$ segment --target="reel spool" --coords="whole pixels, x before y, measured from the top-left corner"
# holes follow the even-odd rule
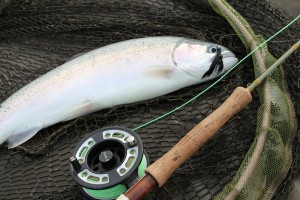
[[[88,199],[107,200],[116,199],[121,194],[125,192],[144,175],[144,172],[148,164],[147,158],[143,151],[142,141],[136,133],[126,127],[114,126],[97,130],[86,137],[76,146],[70,159],[70,169],[72,177],[80,187],[82,192]]]

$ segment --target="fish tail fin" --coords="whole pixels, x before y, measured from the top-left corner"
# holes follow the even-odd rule
[[[13,148],[20,145],[28,140],[34,136],[42,127],[38,126],[36,127],[34,127],[27,130],[11,136],[7,139],[7,144],[8,148]]]

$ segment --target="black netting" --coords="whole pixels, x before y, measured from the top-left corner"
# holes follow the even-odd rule
[[[165,35],[180,36],[211,41],[230,48],[240,59],[246,54],[245,49],[237,36],[226,20],[216,14],[202,1],[189,0],[183,1],[152,0],[116,1],[103,0],[99,1],[89,0],[84,1],[11,0],[0,2],[0,103],[20,88],[55,67],[65,62],[73,55],[119,41],[141,37]],[[130,128],[134,128],[178,106],[208,86],[209,82],[184,89],[156,99],[105,110],[71,121],[57,124],[41,131],[33,138],[19,148],[8,150],[4,147],[0,147],[0,199],[82,199],[80,192],[70,175],[68,160],[72,149],[86,134],[103,127],[113,125],[122,125]],[[255,94],[254,101],[225,125],[217,136],[211,140],[174,174],[164,187],[153,191],[147,199],[212,199],[232,178],[239,167],[255,135],[258,101]],[[163,155],[189,130],[223,102],[235,87],[252,82],[254,75],[250,58],[219,84],[197,100],[171,115],[138,131],[143,141],[151,162]],[[267,38],[285,25],[290,19],[264,1],[231,0],[230,2],[248,21],[256,32]],[[300,63],[299,53],[294,55],[284,63],[289,88],[294,102],[298,102],[300,98],[299,90],[300,86]],[[299,38],[299,24],[286,31],[269,44],[270,51],[278,57],[293,43],[291,40]],[[299,136],[297,135],[294,145],[295,158],[291,170],[275,195],[274,199],[283,199],[290,189],[291,178],[299,168],[298,153]],[[300,115],[300,107],[295,103],[296,114]]]

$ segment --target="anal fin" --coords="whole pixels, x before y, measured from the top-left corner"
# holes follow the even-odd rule
[[[7,143],[8,148],[13,148],[20,145],[28,140],[34,136],[38,131],[42,129],[42,127],[38,126],[37,126],[24,131],[13,135],[8,138]]]

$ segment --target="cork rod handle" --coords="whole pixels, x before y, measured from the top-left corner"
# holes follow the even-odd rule
[[[157,182],[160,188],[164,184],[177,168],[187,160],[191,156],[211,138],[215,135],[222,126],[235,114],[245,107],[249,103],[252,101],[252,97],[249,91],[242,87],[238,87],[221,106],[212,113],[202,121],[190,131],[168,152],[158,160],[151,165],[145,171],[152,176]]]

